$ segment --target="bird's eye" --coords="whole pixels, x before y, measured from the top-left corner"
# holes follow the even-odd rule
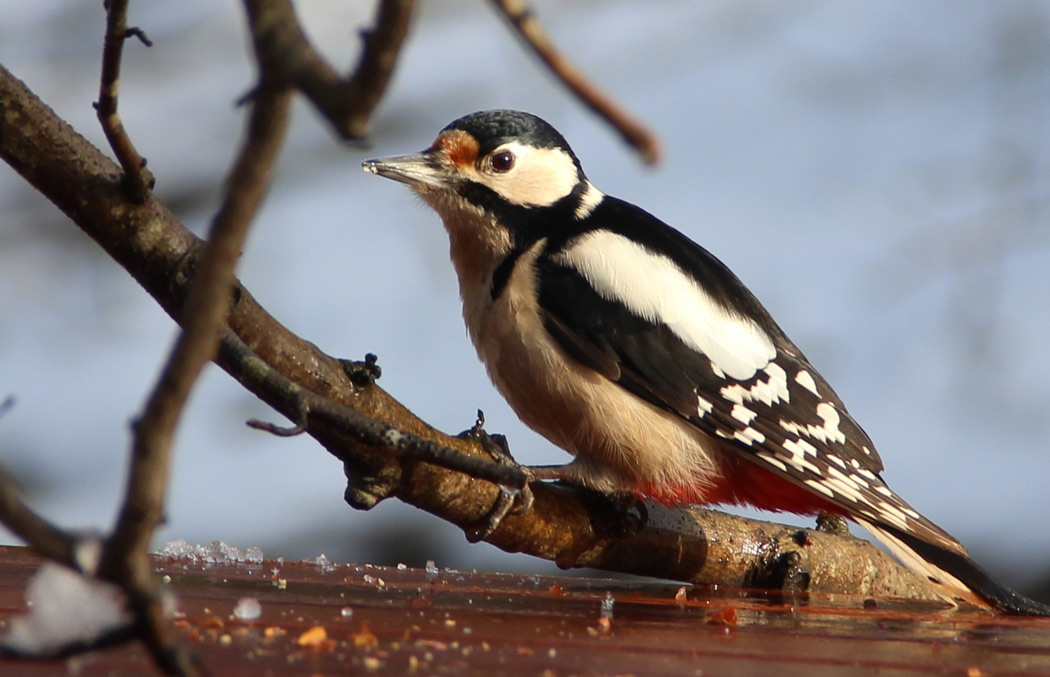
[[[513,167],[515,163],[515,156],[510,150],[502,150],[492,155],[490,159],[490,165],[493,171],[500,173],[504,173],[510,171]]]

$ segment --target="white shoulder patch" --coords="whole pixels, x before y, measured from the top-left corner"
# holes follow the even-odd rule
[[[604,198],[604,194],[588,181],[587,181],[585,190],[581,196],[579,205],[573,214],[577,220],[581,220],[587,217]]]
[[[772,339],[752,321],[722,306],[669,259],[653,252],[623,236],[606,231],[597,231],[583,236],[573,245],[557,255],[558,260],[578,270],[603,298],[622,303],[635,313],[649,321],[665,324],[686,344],[704,354],[711,360],[713,369],[738,380],[748,380],[775,357],[776,351]]]

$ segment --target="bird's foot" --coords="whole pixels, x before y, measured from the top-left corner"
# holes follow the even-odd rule
[[[847,519],[841,515],[826,512],[822,512],[817,515],[816,524],[816,530],[819,532],[845,536],[849,536],[849,528]]]
[[[360,388],[364,388],[373,385],[377,379],[381,378],[382,371],[377,363],[378,357],[372,353],[366,353],[364,361],[357,361],[342,359],[338,360],[342,366],[344,372],[353,384]]]
[[[476,422],[470,429],[460,434],[459,437],[477,441],[496,463],[518,468],[526,474],[527,480],[522,488],[503,486],[499,486],[499,493],[495,503],[488,513],[473,526],[466,531],[467,540],[472,543],[484,540],[492,534],[508,514],[522,514],[531,509],[533,502],[533,495],[528,483],[535,479],[531,469],[518,463],[512,456],[505,436],[500,434],[490,434],[484,430],[484,413],[479,409]]]
[[[648,523],[649,515],[646,503],[640,496],[632,494],[606,494],[588,490],[586,495],[590,509],[590,513],[596,532],[614,538],[621,538],[640,532]]]

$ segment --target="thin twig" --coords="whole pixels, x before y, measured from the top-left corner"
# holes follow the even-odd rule
[[[117,109],[122,52],[125,40],[133,35],[148,47],[152,44],[141,29],[126,25],[128,0],[106,0],[107,22],[103,51],[99,99],[96,105],[97,115],[106,136],[124,172],[126,190],[130,198],[140,204],[154,184],[154,178],[146,167],[146,161],[138,152],[125,131]]]
[[[271,76],[300,90],[332,125],[338,134],[344,139],[361,139],[366,137],[368,121],[389,83],[416,7],[414,0],[382,0],[379,4],[374,28],[364,33],[364,47],[356,69],[351,76],[345,77],[329,64],[310,42],[299,22],[291,0],[244,0],[249,25],[259,62]]]
[[[646,164],[655,164],[661,160],[662,150],[657,136],[591,81],[556,48],[524,0],[491,0],[494,6],[532,51],[564,85],[588,107],[615,128],[626,142],[638,152]]]
[[[300,412],[300,417],[290,429],[255,420],[247,422],[251,427],[284,437],[313,431],[320,425],[370,447],[389,450],[397,457],[407,456],[507,488],[520,489],[525,487],[527,475],[519,468],[472,456],[369,417],[298,386],[278,372],[261,364],[261,360],[230,330],[226,329],[223,334],[219,359],[226,365],[253,365],[255,369],[245,369],[236,375],[241,380],[280,397],[280,409]],[[343,462],[349,460],[347,456],[339,454],[337,449],[329,450]]]

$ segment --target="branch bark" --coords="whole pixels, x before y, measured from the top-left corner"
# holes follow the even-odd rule
[[[524,0],[492,0],[492,4],[524,43],[545,66],[583,103],[618,132],[626,143],[638,152],[644,162],[648,164],[658,164],[662,155],[662,149],[656,135],[585,76],[553,43],[532,11]]]
[[[312,45],[299,24],[291,0],[244,0],[249,26],[255,45],[257,57],[265,72],[275,78],[299,89],[331,124],[338,134],[345,139],[365,139],[368,134],[368,122],[391,78],[415,9],[415,0],[380,0],[374,29],[364,32],[364,46],[359,62],[352,75],[346,76],[339,73]]]
[[[106,0],[107,21],[103,49],[99,99],[96,105],[97,115],[104,132],[125,173],[125,187],[132,201],[140,202],[153,187],[154,179],[146,167],[146,161],[138,152],[128,136],[117,110],[121,63],[124,44],[129,37],[135,36],[148,47],[152,44],[140,29],[127,26],[126,20],[128,0]]]
[[[808,574],[807,591],[932,599],[930,588],[870,545],[854,539],[739,518],[711,511],[673,512],[679,524],[654,520],[641,531],[623,534],[601,522],[607,512],[583,493],[554,486],[535,485],[535,507],[524,515],[509,515],[488,540],[503,549],[553,560],[564,566],[586,566],[697,583],[783,587],[795,574]],[[120,169],[69,127],[8,71],[0,68],[0,155],[124,267],[177,321],[184,321],[187,295],[203,246],[152,194],[139,205],[128,200],[120,188]],[[488,459],[476,442],[444,435],[417,418],[378,386],[356,384],[347,377],[342,364],[293,334],[268,314],[242,286],[236,284],[226,326],[243,348],[227,339],[219,356],[219,364],[247,388],[297,424],[301,418],[300,395],[305,392],[395,428],[475,458]],[[483,518],[499,496],[497,486],[405,455],[363,444],[335,419],[310,423],[308,432],[345,463],[351,484],[346,496],[352,505],[365,508],[393,496],[467,529]]]

